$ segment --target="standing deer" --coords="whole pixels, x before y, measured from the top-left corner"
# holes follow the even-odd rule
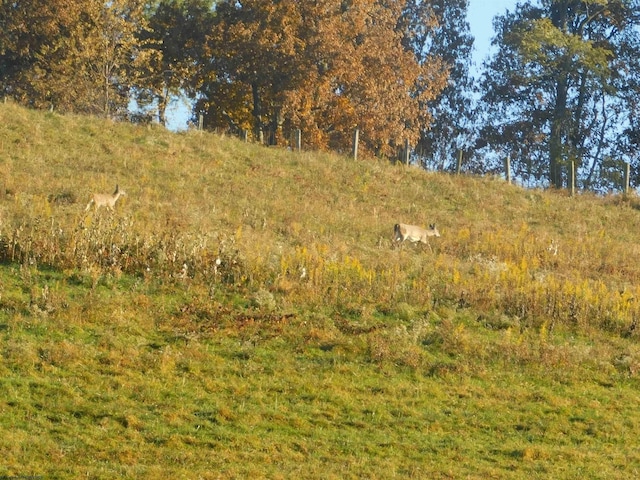
[[[435,224],[429,225],[429,229],[425,229],[417,226],[404,224],[396,224],[394,227],[394,240],[401,243],[408,239],[411,243],[420,242],[425,244],[431,248],[428,241],[428,237],[440,237],[440,234]]]
[[[89,210],[93,203],[96,212],[100,207],[106,207],[108,211],[113,211],[115,205],[117,201],[121,196],[126,195],[126,191],[120,190],[118,185],[116,185],[116,188],[113,194],[95,193],[91,195],[89,202],[86,207],[85,211]]]

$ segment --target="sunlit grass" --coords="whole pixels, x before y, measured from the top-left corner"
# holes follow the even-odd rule
[[[260,147],[219,135],[196,132],[173,134],[156,127],[137,127],[87,118],[41,113],[0,104],[0,392],[0,475],[40,475],[53,478],[571,478],[632,478],[640,467],[636,443],[640,354],[636,321],[640,312],[640,267],[634,263],[640,204],[635,197],[601,197],[522,189],[497,179],[433,174],[374,159],[355,162],[345,157]],[[437,224],[443,237],[432,239],[430,247],[391,244],[394,223]],[[116,184],[128,192],[113,212],[84,212],[91,192],[112,192]]]

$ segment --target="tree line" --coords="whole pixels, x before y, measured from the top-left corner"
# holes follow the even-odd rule
[[[355,127],[361,132],[359,148],[371,154],[393,157],[406,141],[415,147],[413,160],[428,169],[455,169],[459,151],[464,152],[465,169],[484,173],[501,170],[504,157],[510,155],[513,176],[529,184],[566,187],[574,167],[579,187],[603,191],[619,182],[619,162],[630,162],[633,178],[640,172],[637,155],[640,94],[640,0],[527,0],[494,19],[494,54],[472,72],[472,40],[467,19],[468,0],[47,0],[2,0],[0,7],[0,94],[32,107],[134,120],[151,115],[164,125],[169,102],[184,95],[191,100],[193,118],[203,117],[206,128],[250,134],[273,144],[287,144],[293,131],[301,131],[307,147],[348,151]]]

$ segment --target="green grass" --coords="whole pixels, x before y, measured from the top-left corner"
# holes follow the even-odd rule
[[[635,321],[640,312],[640,268],[634,263],[640,204],[635,197],[566,196],[562,193],[522,189],[493,178],[438,175],[374,160],[354,161],[335,155],[264,148],[208,133],[173,134],[163,130],[31,111],[8,104],[0,109],[0,476],[36,475],[45,478],[369,478],[510,478],[634,478],[640,469],[638,441],[640,349]],[[392,225],[400,221],[425,225],[436,222],[442,235],[429,248],[391,246]],[[113,212],[84,213],[90,192],[112,191],[116,182],[128,193]]]

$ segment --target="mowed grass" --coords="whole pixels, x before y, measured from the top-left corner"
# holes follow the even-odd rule
[[[640,215],[635,197],[567,197],[563,193],[521,189],[494,178],[453,177],[404,168],[373,159],[357,162],[335,155],[259,147],[209,133],[172,134],[163,130],[31,111],[9,104],[0,106],[0,351],[0,476],[34,475],[46,478],[610,478],[631,479],[639,474],[640,352],[635,324],[640,270],[633,261]],[[396,222],[437,225],[442,235],[427,248],[391,245],[391,233]],[[113,212],[83,212],[91,192],[112,192],[117,182],[127,193]]]

